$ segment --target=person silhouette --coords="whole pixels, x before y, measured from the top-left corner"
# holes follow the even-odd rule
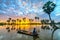
[[[33,35],[37,35],[37,31],[35,27],[33,30]]]
[[[34,28],[33,31],[33,40],[37,40],[35,39],[39,38],[38,35],[36,28]]]

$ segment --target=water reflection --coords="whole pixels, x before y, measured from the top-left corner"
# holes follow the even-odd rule
[[[60,29],[56,30],[54,34],[54,38],[52,39],[56,40],[60,40]]]
[[[11,30],[11,25],[10,28],[10,32],[7,32],[6,27],[8,26],[4,25],[6,26],[1,27],[3,26],[0,26],[0,40],[25,40],[26,39],[27,40],[29,39],[27,38],[28,36],[20,34],[19,33],[18,35],[16,30]],[[29,37],[30,38],[32,39],[32,37]],[[23,39],[23,38],[24,38],[24,39]]]
[[[14,26],[13,25],[4,25],[4,26],[0,26],[0,40],[33,40],[33,37],[27,35],[24,35],[24,34],[19,34],[17,33],[17,25],[14,25]],[[41,26],[39,28],[40,29],[39,36],[41,40],[50,40],[52,31],[49,29],[49,30],[43,30],[43,29],[41,29]],[[58,30],[54,33],[54,37],[53,38],[54,38],[54,40],[60,40],[59,36],[60,37],[60,32],[59,32],[60,30]],[[8,29],[10,29],[10,32],[7,32]],[[16,28],[12,30],[11,28]],[[10,27],[8,29],[5,28]],[[37,40],[39,40],[38,38]],[[46,36],[46,35],[48,35]],[[13,27],[12,26],[13,26]]]

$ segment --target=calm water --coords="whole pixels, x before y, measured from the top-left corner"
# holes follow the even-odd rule
[[[21,34],[18,34],[16,30],[12,30],[9,32],[7,32],[6,28],[7,26],[5,24],[4,26],[0,26],[0,40],[33,40],[33,37]],[[51,32],[53,31],[49,30],[46,30],[40,29],[39,36],[40,38],[36,39],[39,40],[41,39],[42,40],[50,40],[51,36]],[[60,30],[57,30],[54,34],[54,40],[60,40]]]

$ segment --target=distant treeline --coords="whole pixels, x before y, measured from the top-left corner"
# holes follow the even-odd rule
[[[5,25],[7,24],[5,23],[0,23],[0,26]]]
[[[0,23],[0,26],[5,25],[19,25],[21,24],[11,23]],[[26,25],[41,25],[41,23],[29,23]],[[53,24],[60,25],[60,22],[56,23]],[[48,25],[52,23],[43,23]],[[25,25],[27,24],[23,24],[21,25]]]

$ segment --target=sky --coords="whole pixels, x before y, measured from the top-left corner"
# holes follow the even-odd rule
[[[54,10],[51,14],[51,16],[52,20],[59,21],[60,21],[60,0],[0,0],[0,20],[8,19],[9,17],[13,18],[24,17],[34,18],[36,16],[40,17],[40,19],[49,19],[48,15],[44,12],[42,8],[44,4],[48,1],[51,1],[56,4],[56,6]]]

